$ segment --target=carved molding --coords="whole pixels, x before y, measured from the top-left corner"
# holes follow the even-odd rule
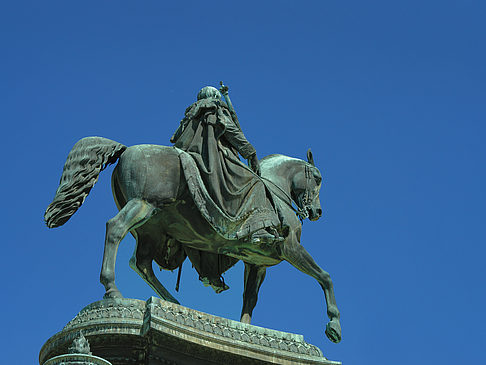
[[[146,302],[133,299],[107,299],[90,304],[79,312],[61,331],[50,338],[41,349],[39,357],[40,364],[51,358],[66,353],[68,347],[80,332],[90,341],[92,352],[116,364],[142,364],[146,358],[153,359],[160,364],[175,365],[179,358],[163,359],[161,353],[153,353],[149,348],[155,349],[170,346],[170,350],[186,355],[188,350],[203,356],[221,356],[231,358],[241,358],[254,359],[259,363],[311,364],[340,365],[340,363],[327,360],[319,348],[304,341],[303,336],[269,329],[243,323],[201,312],[153,297]],[[108,348],[120,348],[119,355],[112,353],[106,357],[103,351]]]
[[[96,356],[84,354],[67,354],[54,357],[45,362],[44,365],[113,365],[106,360]]]
[[[148,309],[146,313],[151,315],[152,319],[163,319],[174,323],[179,327],[183,326],[192,328],[219,337],[230,339],[232,343],[239,342],[262,346],[262,348],[271,348],[298,354],[317,357],[323,357],[321,350],[313,345],[306,343],[301,335],[292,334],[268,329],[246,324],[223,318],[214,316],[152,297],[147,301]]]

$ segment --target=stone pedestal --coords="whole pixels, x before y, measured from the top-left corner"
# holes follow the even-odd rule
[[[55,361],[55,357],[68,353],[68,348],[81,331],[89,343],[93,356],[113,365],[179,365],[228,364],[234,365],[245,364],[305,364],[340,365],[341,363],[327,360],[318,348],[305,342],[301,335],[282,332],[250,325],[204,313],[152,297],[147,302],[133,299],[107,299],[93,303],[82,309],[76,317],[66,325],[64,329],[50,338],[41,349],[39,359],[41,365],[61,364]]]

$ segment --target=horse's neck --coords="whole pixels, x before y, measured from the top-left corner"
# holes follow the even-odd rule
[[[275,184],[281,189],[289,196],[291,195],[292,181],[295,175],[299,172],[302,167],[303,161],[293,158],[282,155],[278,155],[271,158],[262,165],[262,176],[271,181]]]

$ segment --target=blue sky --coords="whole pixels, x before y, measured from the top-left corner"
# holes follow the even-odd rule
[[[268,270],[252,322],[257,325],[304,335],[307,341],[320,347],[328,358],[348,364],[435,364],[480,363],[486,345],[485,242],[486,172],[485,165],[486,4],[481,1],[409,1],[305,1],[231,2],[29,1],[5,2],[0,5],[1,78],[0,93],[3,132],[2,217],[4,244],[2,266],[2,358],[5,363],[34,364],[42,344],[86,305],[101,298],[104,291],[99,281],[105,222],[117,213],[110,190],[110,168],[106,170],[78,213],[63,227],[49,231],[41,219],[55,192],[67,153],[78,139],[95,134],[129,145],[144,143],[167,144],[186,107],[193,102],[200,87],[226,81],[243,130],[261,157],[276,152],[303,159],[309,146],[324,177],[321,200],[325,216],[319,221],[304,223],[302,244],[332,277],[342,318],[343,342],[334,345],[324,337],[326,319],[323,293],[317,283],[285,262]],[[233,319],[239,319],[244,270],[241,262],[224,277],[232,289],[218,296],[198,282],[196,273],[185,263],[178,300],[188,307]],[[117,284],[126,297],[146,299],[155,293],[127,266],[135,244],[129,236],[120,245],[117,264]],[[159,278],[173,292],[177,273],[159,272]]]

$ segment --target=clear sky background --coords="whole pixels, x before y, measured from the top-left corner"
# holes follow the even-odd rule
[[[166,144],[200,87],[226,82],[245,134],[262,157],[275,152],[303,159],[309,146],[325,179],[320,195],[325,217],[316,222],[304,222],[302,243],[320,265],[331,274],[342,318],[343,342],[334,345],[323,335],[327,319],[323,293],[316,281],[284,263],[269,269],[252,321],[255,325],[302,334],[308,342],[319,346],[328,358],[355,365],[482,363],[486,344],[485,244],[486,172],[485,165],[486,3],[482,1],[330,1],[205,2],[190,1],[4,1],[0,7],[0,118],[2,125],[2,210],[3,245],[1,265],[2,364],[36,364],[40,347],[86,305],[103,297],[104,289],[99,282],[105,222],[117,213],[110,189],[111,168],[105,170],[83,206],[64,227],[48,230],[43,223],[43,213],[55,193],[67,154],[78,139],[95,134],[129,145],[145,143]],[[189,263],[185,262],[178,300],[187,307],[238,320],[242,302],[243,266],[241,262],[224,276],[231,289],[219,295],[202,286]],[[135,245],[129,235],[120,245],[117,264],[117,283],[124,296],[146,300],[155,293],[127,266]],[[177,273],[159,272],[159,278],[173,294]]]

